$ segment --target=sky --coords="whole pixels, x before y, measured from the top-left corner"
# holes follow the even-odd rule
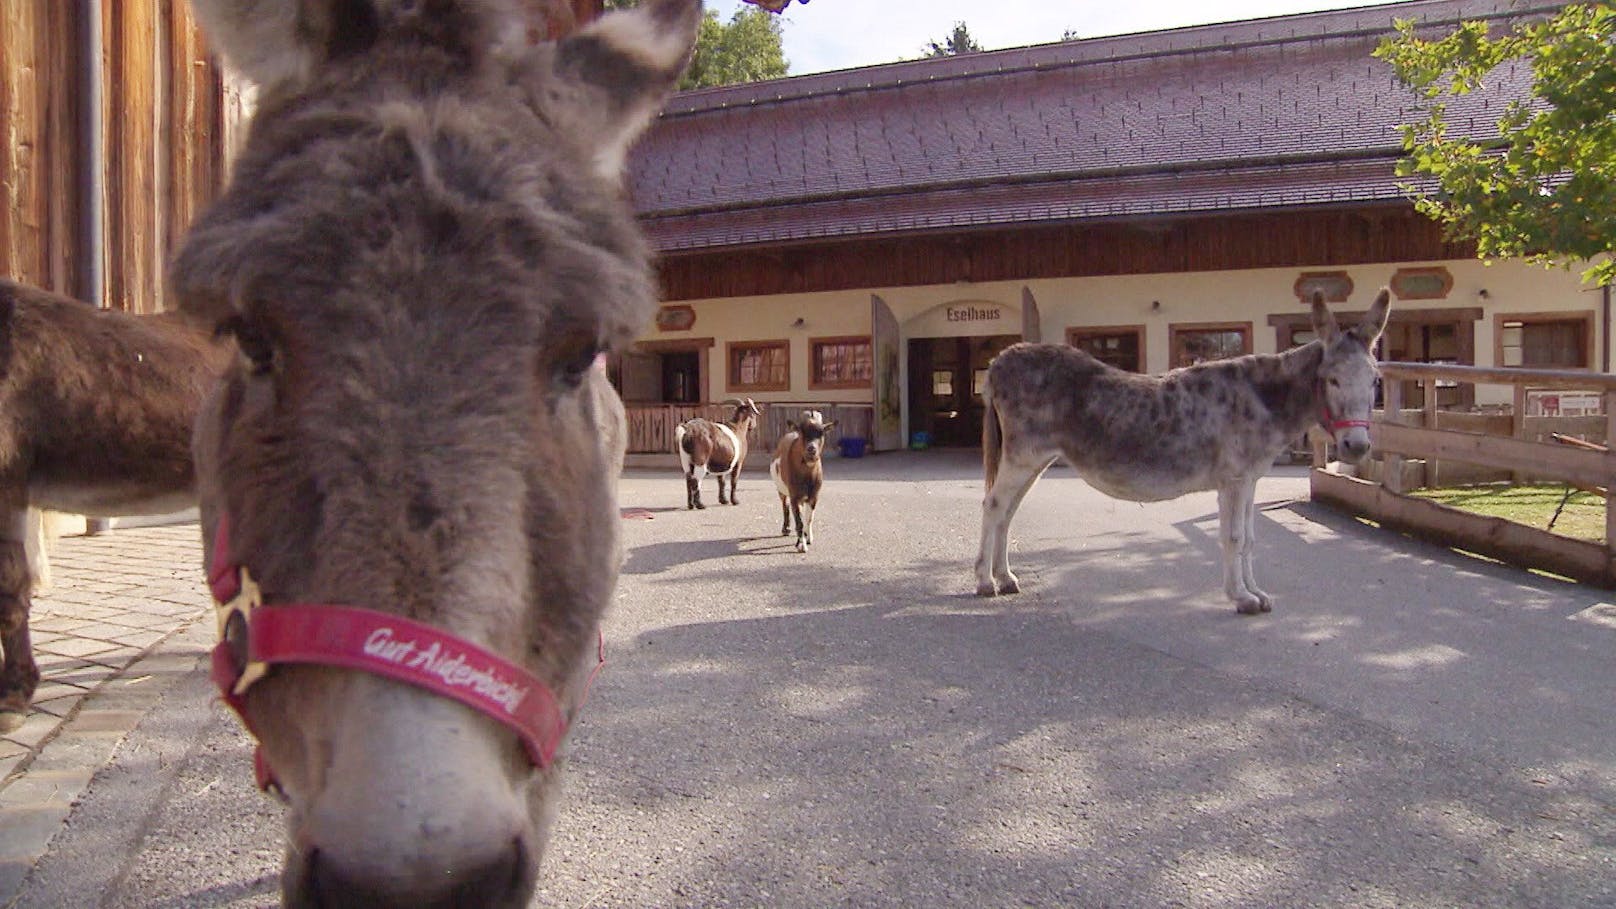
[[[979,44],[989,50],[1057,41],[1069,29],[1079,37],[1093,37],[1357,6],[1382,5],[1386,0],[1133,0],[904,0],[811,0],[806,6],[793,2],[784,15],[783,42],[791,76],[917,58],[928,41],[945,39],[956,21],[964,21]],[[707,5],[726,22],[742,4],[742,0],[708,0]]]

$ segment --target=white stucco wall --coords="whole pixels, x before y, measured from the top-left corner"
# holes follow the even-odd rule
[[[1517,262],[1484,263],[1474,259],[1208,272],[1051,279],[868,289],[807,294],[686,301],[698,315],[688,332],[649,332],[643,340],[711,337],[708,400],[726,398],[726,342],[783,339],[791,343],[791,390],[753,395],[760,400],[871,402],[872,390],[810,390],[809,338],[871,334],[870,297],[877,294],[891,307],[898,321],[904,347],[910,338],[1020,334],[1022,288],[1029,288],[1038,302],[1044,341],[1063,342],[1068,327],[1144,326],[1146,371],[1163,372],[1169,365],[1169,327],[1176,323],[1250,321],[1254,352],[1275,353],[1277,332],[1267,323],[1270,314],[1308,312],[1292,291],[1303,271],[1346,271],[1355,286],[1350,301],[1335,307],[1361,312],[1399,268],[1441,265],[1452,274],[1453,286],[1446,299],[1393,300],[1393,307],[1428,309],[1479,307],[1484,315],[1473,324],[1476,365],[1494,365],[1495,314],[1528,312],[1594,312],[1593,365],[1601,367],[1604,331],[1601,291],[1581,284],[1577,271],[1546,270]],[[949,322],[949,306],[999,310],[999,318]],[[1507,389],[1485,386],[1478,390],[1477,403],[1506,403]]]

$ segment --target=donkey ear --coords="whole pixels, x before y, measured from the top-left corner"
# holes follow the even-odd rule
[[[193,0],[193,8],[206,36],[238,72],[264,89],[304,81],[323,59],[369,46],[377,37],[380,16],[373,0]]]
[[[1314,290],[1311,305],[1311,316],[1313,328],[1316,336],[1326,344],[1332,343],[1340,333],[1335,317],[1326,304],[1322,291]]]
[[[1366,348],[1371,348],[1386,326],[1389,314],[1389,289],[1383,287],[1360,323],[1348,332],[1363,342]]]
[[[788,432],[794,432],[798,431],[798,425],[796,421],[787,419],[786,424],[786,428]]]
[[[836,426],[837,422],[833,420],[824,424],[822,429],[826,432],[829,432],[832,428]]]
[[[629,147],[656,115],[691,58],[702,17],[701,0],[648,0],[638,7],[609,13],[555,45],[549,68],[535,74],[544,84],[534,85],[535,101],[561,133],[572,136],[592,158],[596,173],[614,182],[620,180]]]

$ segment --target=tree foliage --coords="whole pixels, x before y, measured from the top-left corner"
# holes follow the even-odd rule
[[[779,78],[787,74],[788,64],[783,51],[781,18],[760,8],[747,6],[735,13],[727,24],[721,22],[716,11],[707,9],[701,24],[693,60],[678,86],[680,90],[710,87]],[[637,6],[639,0],[604,0],[607,11]]]
[[[1398,22],[1398,35],[1383,41],[1374,54],[1392,66],[1398,79],[1421,96],[1426,120],[1401,127],[1406,157],[1398,164],[1400,176],[1428,178],[1437,187],[1416,197],[1417,209],[1443,224],[1451,237],[1475,240],[1482,257],[1521,258],[1538,264],[1568,266],[1576,260],[1594,260],[1583,279],[1607,285],[1616,277],[1616,202],[1616,10],[1609,2],[1566,6],[1554,17],[1526,24],[1505,35],[1491,36],[1485,22],[1468,21],[1441,39],[1420,39],[1412,22]],[[1446,117],[1448,101],[1481,89],[1504,65],[1529,65],[1534,80],[1529,97],[1506,104],[1498,120],[1496,137],[1470,139],[1451,135]]]
[[[924,56],[930,58],[952,56],[983,51],[985,49],[972,37],[965,21],[957,21],[949,34],[943,41],[931,40],[923,49]]]

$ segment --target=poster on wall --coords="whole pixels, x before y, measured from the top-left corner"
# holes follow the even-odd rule
[[[894,450],[902,447],[901,399],[899,376],[899,325],[890,307],[877,295],[871,294],[871,319],[874,360],[874,436],[873,443],[875,450]]]

